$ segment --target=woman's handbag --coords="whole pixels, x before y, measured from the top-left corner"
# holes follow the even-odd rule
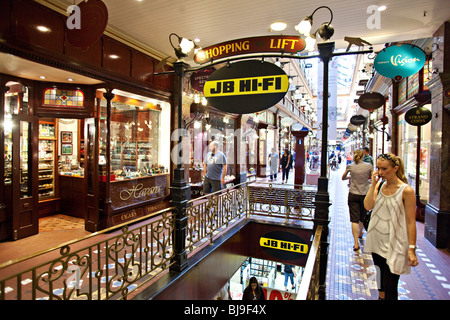
[[[366,230],[367,232],[369,225],[372,213],[372,210],[368,210],[370,211],[367,211],[365,217],[364,217],[362,222],[364,227]],[[379,193],[382,185],[382,184],[386,181],[382,180],[380,184],[378,190]]]

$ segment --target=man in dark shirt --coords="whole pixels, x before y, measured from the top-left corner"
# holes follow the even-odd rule
[[[212,141],[209,146],[210,151],[206,156],[205,160],[203,164],[203,172],[206,173],[205,176],[203,186],[203,193],[206,194],[212,193],[218,191],[222,189],[224,184],[227,166],[226,161],[226,157],[222,152],[218,150],[218,145],[217,141]]]

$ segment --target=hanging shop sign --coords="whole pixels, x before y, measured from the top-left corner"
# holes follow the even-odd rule
[[[66,36],[69,43],[76,47],[86,50],[96,42],[103,34],[106,28],[108,21],[108,11],[106,5],[100,0],[90,0],[81,2],[78,6],[69,6],[68,11],[71,15],[66,22]]]
[[[309,246],[307,242],[295,234],[289,232],[283,231],[273,231],[263,235],[259,240],[259,244],[267,254],[275,258],[286,260],[294,260],[298,259],[307,254],[309,250]]]
[[[289,87],[289,79],[285,72],[275,64],[258,60],[248,60],[230,64],[214,72],[205,83],[203,92],[210,105],[222,111],[238,114],[244,114],[258,112],[266,109],[274,105],[284,97]]]
[[[280,122],[282,125],[288,127],[294,124],[296,122],[290,117],[283,117]]]
[[[306,44],[305,41],[298,36],[283,36],[263,36],[238,39],[220,43],[200,50],[194,55],[194,62],[201,64],[214,60],[227,57],[245,54],[255,53],[270,52],[295,53],[299,52],[305,49]]]
[[[374,61],[374,69],[381,75],[398,81],[416,73],[423,68],[426,60],[426,56],[423,50],[415,45],[407,44],[400,44],[398,45],[394,45],[384,49],[377,55]]]
[[[203,92],[203,88],[205,83],[211,74],[212,74],[217,70],[213,67],[207,67],[196,71],[192,74],[190,78],[191,82],[191,85],[194,90],[201,92]]]
[[[350,118],[350,123],[354,125],[359,126],[365,124],[367,122],[367,118],[362,115],[355,115]]]
[[[385,104],[385,99],[383,95],[377,92],[368,92],[361,95],[358,100],[358,105],[362,108],[366,110],[372,110],[377,109]]]
[[[410,109],[405,115],[405,121],[409,124],[415,126],[421,126],[426,124],[431,121],[432,117],[432,114],[430,110],[424,107],[417,107]]]

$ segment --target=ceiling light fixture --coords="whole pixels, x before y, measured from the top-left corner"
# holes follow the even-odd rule
[[[119,56],[114,54],[110,54],[109,57],[109,58],[114,59],[118,59],[119,57]]]
[[[48,27],[40,25],[35,28],[41,32],[49,32],[51,31]]]
[[[380,11],[385,11],[387,8],[387,6],[385,5],[380,5],[377,10]]]
[[[270,31],[284,31],[287,26],[287,24],[285,22],[281,21],[275,21],[277,22],[273,22],[270,26]]]
[[[323,41],[327,41],[332,37],[334,33],[334,29],[331,23],[333,19],[333,14],[330,8],[326,6],[321,6],[316,8],[311,15],[302,20],[299,24],[294,27],[300,34],[307,36],[306,40],[307,44],[307,48],[310,52],[314,49],[316,38],[317,33]],[[322,25],[312,34],[310,33],[312,27],[314,14],[321,8],[325,8],[329,10],[331,17],[329,22],[322,23]]]

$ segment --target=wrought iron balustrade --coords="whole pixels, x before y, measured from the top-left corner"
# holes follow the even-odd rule
[[[79,249],[73,249],[80,246],[82,240],[86,240],[89,236],[60,247],[56,257],[20,272],[14,272],[15,267],[21,262],[32,263],[38,256],[30,257],[24,261],[19,261],[9,266],[13,268],[13,274],[0,278],[0,300],[97,300],[124,299],[135,290],[168,268],[171,264],[173,241],[174,216],[171,211],[173,207],[155,213],[155,219],[131,230],[127,225],[123,226],[119,234],[97,242]],[[118,227],[106,229],[95,234],[105,236],[108,232],[112,232]],[[0,269],[2,274],[8,273],[8,265]]]
[[[157,212],[151,216],[143,217],[132,222],[135,227],[126,224],[101,231],[83,238],[20,260],[0,265],[0,300],[114,300],[131,298],[135,291],[167,270],[173,264],[175,223],[175,208],[171,207]],[[267,185],[246,182],[233,187],[189,201],[186,211],[187,223],[185,240],[188,257],[193,255],[198,248],[205,244],[211,243],[227,229],[243,219],[253,217],[275,219],[286,223],[290,220],[312,220],[314,212],[313,201],[316,188],[311,186]],[[41,257],[45,254],[47,260],[43,263]]]
[[[248,187],[249,201],[249,215],[262,216],[272,218],[284,219],[286,223],[289,219],[298,220],[312,220],[315,207],[313,203],[316,190],[315,186],[299,186],[285,185],[269,184],[265,186],[261,184],[253,184]]]
[[[320,224],[316,229],[313,242],[311,248],[309,252],[308,257],[304,271],[302,277],[299,289],[296,300],[317,300],[318,298],[319,281],[320,261],[320,245],[323,228]]]

